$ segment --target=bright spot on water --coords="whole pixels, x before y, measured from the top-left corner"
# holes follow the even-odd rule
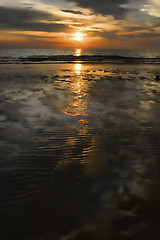
[[[83,49],[75,49],[75,51],[74,55],[77,56],[81,56],[82,50]]]
[[[76,63],[75,66],[75,73],[78,75],[82,74],[81,73],[82,64],[80,63]]]

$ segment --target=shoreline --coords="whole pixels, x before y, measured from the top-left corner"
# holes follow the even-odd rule
[[[65,63],[75,63],[79,62],[84,64],[85,63],[102,63],[123,64],[160,64],[160,58],[148,57],[132,57],[115,55],[111,56],[107,55],[82,55],[78,56],[74,55],[62,55],[44,56],[40,56],[36,55],[38,56],[22,57],[15,58],[13,57],[4,57],[0,58],[0,64],[35,64],[35,63],[39,64],[44,63],[44,64]]]

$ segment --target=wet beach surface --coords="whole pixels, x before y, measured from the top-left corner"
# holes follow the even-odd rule
[[[125,239],[136,240],[160,240],[160,191],[160,103],[160,83],[155,77],[160,74],[159,65],[153,64],[83,64],[78,62],[73,64],[32,64],[0,65],[0,72],[0,206],[0,239],[5,240],[11,239],[22,240],[96,240],[121,240]]]

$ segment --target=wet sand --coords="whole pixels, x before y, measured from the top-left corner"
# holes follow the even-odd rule
[[[156,76],[160,73],[159,64],[93,64],[77,62],[69,64],[6,64],[0,65],[0,162],[0,239],[5,240],[11,239],[22,240],[93,240],[123,240],[127,239],[134,240],[160,240],[159,220],[160,212],[160,165],[159,161],[160,149],[160,82],[156,80]]]

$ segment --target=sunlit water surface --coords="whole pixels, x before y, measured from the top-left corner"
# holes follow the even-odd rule
[[[159,224],[160,209],[159,205],[160,201],[160,165],[159,161],[160,145],[160,104],[159,100],[160,92],[160,83],[155,80],[155,75],[160,74],[159,65],[134,65],[84,64],[78,62],[73,64],[6,65],[0,66],[0,81],[1,85],[0,94],[0,191],[0,234],[2,240],[14,239],[19,240],[25,239],[46,240],[64,239],[97,240],[123,239],[156,240],[160,239]],[[77,56],[81,53],[77,51]]]

